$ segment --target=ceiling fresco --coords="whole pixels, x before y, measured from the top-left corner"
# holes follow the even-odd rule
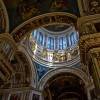
[[[46,65],[41,65],[35,62],[32,63],[36,66],[38,78],[38,81],[50,70],[52,69],[45,66]]]
[[[17,26],[23,22],[35,16],[51,12],[65,12],[73,14],[78,16],[80,15],[79,12],[77,1],[78,0],[4,0],[5,5],[6,5],[10,21],[10,30],[12,30]]]

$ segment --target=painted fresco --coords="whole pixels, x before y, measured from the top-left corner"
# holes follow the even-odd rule
[[[50,12],[66,12],[74,14],[78,16],[79,16],[79,12],[77,2],[77,0],[4,0],[5,2],[5,6],[6,4],[9,15],[10,22],[10,26],[13,26],[9,28],[11,29],[11,30],[20,24],[24,21],[28,20],[28,19],[38,15]]]
[[[46,67],[43,65],[41,65],[35,62],[33,62],[36,67],[37,72],[38,76],[38,81],[48,72],[51,68]]]

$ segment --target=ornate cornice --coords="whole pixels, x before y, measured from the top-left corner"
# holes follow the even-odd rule
[[[97,31],[95,25],[96,23],[100,23],[100,14],[96,14],[94,15],[87,16],[83,17],[80,17],[77,22],[78,30],[79,28],[80,37],[84,35],[97,33]]]
[[[85,35],[80,38],[80,42],[79,43],[80,49],[81,61],[85,64],[87,62],[88,56],[88,52],[92,49],[98,47],[100,47],[100,33],[97,33],[93,34]]]
[[[90,56],[95,58],[100,59],[100,47],[96,48],[94,48],[89,51]]]
[[[77,18],[78,17],[72,14],[61,12],[52,12],[54,13],[49,13],[37,16],[38,17],[34,17],[25,22],[12,31],[12,33],[10,33],[14,36],[13,37],[17,43],[18,42],[21,41],[29,32],[30,34],[30,30],[31,31],[42,26],[44,26],[48,25],[62,23],[69,24],[73,25],[71,24],[75,24],[76,27]]]

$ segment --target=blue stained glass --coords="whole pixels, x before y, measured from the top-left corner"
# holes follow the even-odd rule
[[[60,37],[56,36],[58,37],[52,36],[48,37],[48,35],[44,34],[44,33],[37,30],[35,30],[32,32],[32,36],[37,40],[38,44],[39,44],[47,48],[52,50],[57,49],[61,50],[66,49],[66,48],[71,46],[75,44],[76,43],[77,43],[79,36],[78,38],[78,33],[75,31],[74,30],[71,34],[64,36]]]
[[[39,33],[37,33],[36,38],[37,42],[39,42]]]
[[[73,36],[74,44],[75,44],[77,39],[76,38],[76,34],[77,33],[73,32]]]
[[[73,44],[72,35],[74,34],[72,34],[70,35],[71,47]]]
[[[71,46],[70,35],[68,38],[68,42],[69,46]]]
[[[72,32],[71,37],[71,45],[73,45],[75,40],[74,39],[73,35],[74,37],[74,32]]]
[[[64,37],[60,37],[59,40],[59,49],[61,50],[66,48],[66,38]]]
[[[75,32],[75,36],[74,36],[76,43],[78,41],[79,37],[77,32]]]
[[[59,48],[61,51],[62,47],[62,38],[59,38]]]
[[[32,35],[35,39],[36,38],[37,32],[35,29],[32,33]]]
[[[74,36],[75,40],[76,43],[78,40],[78,34],[75,32]]]
[[[69,40],[67,36],[66,37],[66,47],[69,47]]]
[[[39,40],[38,40],[42,46],[43,43],[43,35],[40,31],[39,33]]]
[[[54,49],[54,38],[52,38],[51,41],[51,49]]]
[[[48,49],[54,49],[54,38],[50,37],[48,37]]]
[[[43,46],[45,46],[45,42],[46,38],[44,34],[43,36]]]
[[[50,46],[50,38],[48,38],[47,43],[47,47],[49,50]]]
[[[66,47],[66,37],[63,37],[63,49],[67,48]]]
[[[55,49],[58,49],[59,47],[59,42],[58,44],[59,41],[57,36],[55,39]]]

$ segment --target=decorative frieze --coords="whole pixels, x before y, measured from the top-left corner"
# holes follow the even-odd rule
[[[94,33],[96,34],[85,35],[80,38],[80,43],[79,41],[80,50],[81,60],[85,65],[88,61],[87,62],[88,57],[87,55],[88,55],[89,50],[95,47],[100,47],[100,33]]]
[[[62,23],[69,24],[73,25],[71,24],[75,24],[76,27],[77,17],[71,14],[65,13],[59,13],[55,12],[57,13],[50,13],[41,15],[37,17],[34,17],[34,18],[27,21],[26,22],[19,26],[12,32],[13,36],[13,37],[17,43],[18,42],[21,41],[24,37],[25,35],[26,37],[26,33],[27,34],[31,31],[39,27],[48,25],[53,24]]]
[[[79,18],[77,23],[79,31],[80,35],[79,33],[80,37],[84,35],[93,34],[99,32],[99,28],[100,18],[100,14],[95,14],[97,15],[92,15]]]

